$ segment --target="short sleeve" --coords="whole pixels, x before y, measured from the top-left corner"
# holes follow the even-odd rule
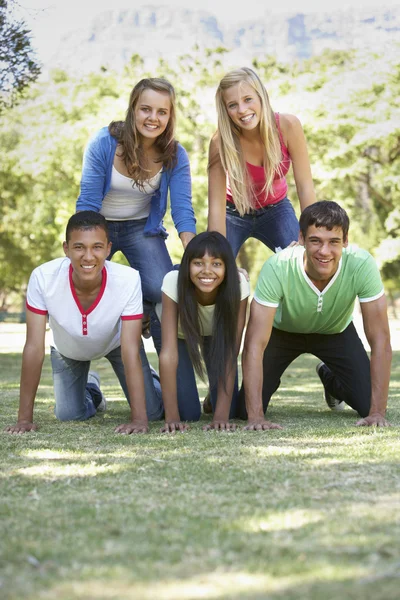
[[[142,293],[141,282],[139,273],[136,270],[134,273],[134,278],[132,288],[132,293],[129,298],[122,312],[121,317],[122,320],[131,320],[142,319],[143,315],[143,306]]]
[[[164,293],[175,302],[178,303],[178,281],[179,271],[175,270],[166,274],[163,280],[161,291]]]
[[[382,282],[378,267],[374,259],[370,254],[366,252],[366,259],[360,268],[357,272],[357,295],[361,303],[373,301],[381,297],[384,293],[383,283]]]
[[[283,297],[283,292],[281,283],[274,266],[274,257],[271,257],[271,259],[267,260],[264,264],[259,275],[254,295],[254,299],[260,304],[272,307],[278,307]]]
[[[37,314],[47,315],[48,313],[46,303],[43,292],[43,283],[41,274],[40,267],[33,270],[28,283],[26,305],[27,309]]]
[[[240,283],[240,287],[241,301],[249,297],[250,293],[250,286],[243,273],[239,272]]]

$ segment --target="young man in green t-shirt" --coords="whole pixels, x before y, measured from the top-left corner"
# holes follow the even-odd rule
[[[247,429],[268,429],[281,427],[264,419],[264,415],[271,397],[280,384],[280,377],[291,362],[301,354],[310,352],[320,359],[317,372],[324,386],[325,399],[331,408],[340,408],[346,403],[359,413],[362,418],[355,425],[389,426],[385,418],[390,375],[391,351],[386,299],[378,269],[374,260],[368,252],[348,245],[349,219],[346,212],[335,202],[321,201],[308,206],[300,217],[300,245],[288,248],[267,260],[260,273],[251,307],[251,313],[246,335],[242,360],[245,400],[241,393],[240,416],[248,419]],[[359,298],[365,333],[371,348],[371,362],[351,321],[356,296]]]

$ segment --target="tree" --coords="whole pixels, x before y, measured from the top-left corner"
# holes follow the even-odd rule
[[[40,73],[40,68],[35,59],[29,35],[31,33],[26,29],[24,21],[16,22],[10,21],[11,13],[7,0],[0,0],[0,113],[7,107],[11,107],[23,93],[27,86],[36,80]]]

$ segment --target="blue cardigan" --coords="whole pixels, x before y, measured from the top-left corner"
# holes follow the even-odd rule
[[[178,143],[177,154],[177,162],[174,168],[168,170],[163,168],[159,189],[154,192],[151,201],[150,213],[144,228],[144,234],[148,236],[162,235],[167,238],[167,234],[162,222],[167,209],[168,197],[168,188],[170,193],[172,219],[179,235],[182,231],[196,233],[195,218],[191,198],[191,180],[189,160],[186,150]],[[80,187],[80,193],[76,206],[76,210],[93,210],[99,212],[104,198],[110,189],[111,176],[114,157],[117,146],[117,140],[108,132],[108,127],[104,127],[91,138],[85,150],[83,161],[82,177]]]

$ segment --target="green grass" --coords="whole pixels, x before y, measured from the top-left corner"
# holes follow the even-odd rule
[[[338,415],[327,410],[321,398],[321,386],[313,368],[317,360],[306,355],[294,363],[286,374],[268,412],[270,418],[286,427],[282,431],[221,433],[201,431],[206,416],[187,433],[170,436],[159,435],[160,422],[151,425],[150,435],[117,436],[112,428],[128,419],[128,408],[109,365],[104,359],[97,364],[109,402],[107,413],[83,423],[58,423],[54,418],[50,365],[47,356],[35,411],[38,432],[21,436],[0,435],[1,479],[0,506],[0,595],[4,600],[41,599],[75,600],[132,599],[170,600],[207,599],[335,600],[398,599],[400,582],[400,443],[398,427],[383,429],[355,428],[356,414],[349,409]],[[20,354],[1,354],[0,358],[1,384],[1,429],[16,420]],[[400,353],[395,353],[388,417],[395,425],[400,421]]]

